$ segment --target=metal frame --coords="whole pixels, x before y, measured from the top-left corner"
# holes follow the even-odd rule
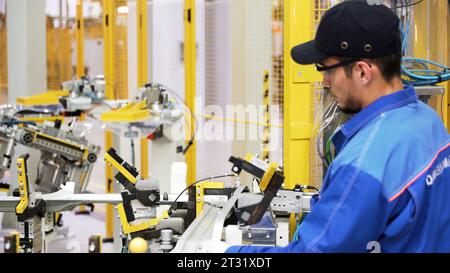
[[[438,62],[446,64],[448,66],[450,61],[449,48],[449,37],[448,39],[450,22],[449,13],[449,5],[448,1],[424,1],[414,6],[414,34],[413,53],[414,57],[434,60]],[[438,85],[445,88],[445,93],[442,98],[442,105],[440,96],[435,96],[436,99],[429,102],[441,116],[442,113],[443,122],[447,129],[450,129],[449,124],[450,117],[449,104],[450,96],[449,92],[450,84],[449,82],[445,82]],[[440,37],[447,37],[447,39],[440,39]]]
[[[138,73],[138,87],[142,87],[147,83],[148,79],[148,50],[147,36],[148,30],[147,23],[148,19],[147,8],[147,0],[137,0],[137,29],[138,27],[137,39],[138,55],[137,53],[138,65],[137,71]],[[140,142],[140,157],[141,175],[142,179],[146,179],[149,175],[149,164],[148,159],[149,155],[148,150],[148,140],[144,137]]]
[[[284,161],[286,182],[285,187],[291,189],[298,183],[309,183],[309,168],[310,140],[312,131],[311,114],[311,84],[316,81],[322,80],[320,74],[316,71],[313,65],[305,66],[301,66],[295,63],[290,57],[290,52],[292,47],[302,42],[305,42],[313,38],[310,31],[312,28],[312,0],[304,1],[284,0],[284,56],[284,78],[285,83],[284,98]]]
[[[220,241],[221,239],[225,218],[236,202],[244,190],[246,186],[240,186],[235,191],[232,196],[223,208],[211,206],[206,206],[201,215],[197,217],[179,239],[175,248],[170,253],[185,253],[194,252],[197,250],[198,244],[208,240]]]
[[[33,197],[44,200],[46,205],[46,212],[58,212],[72,209],[72,208],[82,204],[102,203],[113,204],[118,204],[122,202],[122,198],[120,194],[74,194],[75,186],[75,182],[67,182],[66,185],[61,185],[61,190],[56,192],[47,194],[33,193],[32,194],[37,194]],[[0,212],[15,212],[17,204],[19,203],[20,197],[4,196],[0,198]]]
[[[105,94],[106,98],[111,100],[116,99],[114,89],[115,75],[114,36],[114,26],[115,18],[114,1],[108,0],[103,0],[102,4],[103,12],[103,28],[104,50],[104,71],[106,87],[105,88]],[[109,204],[105,206],[105,214],[106,232],[105,239],[109,239],[113,238],[114,230],[114,213],[112,205]],[[114,182],[113,174],[113,170],[111,166],[105,165],[106,189],[106,193],[114,193],[113,180]],[[110,132],[105,132],[105,150],[109,149],[113,144],[113,134]]]
[[[195,27],[196,23],[195,0],[185,0],[184,15],[185,34],[184,37],[184,50],[185,72],[185,99],[188,109],[192,112],[186,114],[186,122],[187,126],[186,133],[187,143],[189,142],[192,135],[195,131],[195,121],[193,116],[195,113],[196,78],[196,42]],[[188,186],[196,180],[196,142],[195,140],[185,155],[188,168],[187,169],[187,184]]]
[[[76,27],[75,31],[76,37],[76,75],[78,79],[84,76],[85,71],[84,70],[84,65],[85,67],[84,60],[84,28],[83,5],[83,0],[77,0],[76,7]]]
[[[291,48],[299,43],[308,41],[312,39],[312,31],[313,15],[312,8],[315,6],[313,0],[298,1],[294,0],[284,0],[284,58],[284,145],[283,150],[285,177],[285,188],[292,189],[296,183],[309,183],[310,179],[310,167],[309,163],[310,151],[310,141],[312,132],[311,113],[311,84],[316,81],[321,81],[321,76],[312,65],[306,66],[301,66],[295,63],[290,57]],[[295,214],[291,214],[290,221],[290,233],[292,238],[296,225],[296,221]]]

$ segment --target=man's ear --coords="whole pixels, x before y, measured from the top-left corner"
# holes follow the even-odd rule
[[[355,66],[357,75],[357,77],[361,80],[363,84],[366,84],[371,81],[373,74],[373,65],[370,64],[366,62],[360,61],[358,61]]]

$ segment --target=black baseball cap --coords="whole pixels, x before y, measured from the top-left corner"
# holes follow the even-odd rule
[[[365,1],[346,1],[336,5],[325,12],[319,24],[314,40],[298,45],[292,48],[291,55],[294,61],[300,64],[308,64],[319,63],[328,57],[333,56],[359,58],[374,58],[386,56],[396,53],[400,54],[401,48],[401,41],[399,33],[399,20],[396,14],[384,5],[370,5]]]

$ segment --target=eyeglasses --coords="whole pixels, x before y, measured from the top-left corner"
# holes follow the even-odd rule
[[[325,72],[325,71],[333,69],[338,67],[345,66],[358,61],[357,59],[350,59],[352,60],[347,60],[339,62],[335,64],[329,66],[325,66],[321,64],[316,64],[316,68],[318,72]]]

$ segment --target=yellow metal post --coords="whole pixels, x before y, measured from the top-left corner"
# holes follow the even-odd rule
[[[84,61],[84,29],[83,6],[83,0],[77,0],[76,7],[76,28],[75,32],[76,36],[76,77],[79,79],[85,76]],[[80,205],[78,213],[85,213],[86,210],[84,205]]]
[[[83,6],[83,0],[77,0],[76,11],[76,31],[75,29],[76,35],[76,74],[77,78],[81,78],[81,77],[85,76],[84,61],[84,29]]]
[[[264,122],[265,124],[263,130],[263,137],[262,141],[263,143],[263,147],[261,157],[264,160],[269,160],[270,150],[270,113],[269,109],[270,105],[269,88],[269,71],[265,69],[263,77],[263,105],[265,109],[264,110]]]
[[[113,237],[114,225],[113,209],[113,205],[109,204],[106,204],[105,211],[106,216],[105,214],[106,233],[105,238],[108,239],[112,239]],[[114,176],[112,167],[107,164],[105,168],[106,186],[106,193],[113,193],[114,191],[113,186],[113,182]],[[111,132],[105,132],[105,150],[108,150],[111,146],[112,148],[113,140],[113,136]]]
[[[284,0],[284,99],[284,146],[285,188],[293,188],[296,183],[309,184],[310,179],[309,174],[310,140],[312,131],[311,112],[311,88],[312,82],[321,80],[320,74],[316,71],[312,65],[306,66],[301,66],[295,63],[290,56],[290,52],[292,47],[300,43],[313,39],[312,32],[313,14],[312,10],[313,6],[313,0],[307,0],[299,1],[295,0]],[[295,229],[295,216],[291,215],[290,227],[291,237]]]
[[[103,0],[103,26],[104,48],[104,74],[106,83],[105,90],[105,94],[106,98],[111,99],[115,99],[115,56],[114,52],[115,44],[115,38],[114,27],[116,14],[115,13],[115,1],[107,0]]]
[[[413,47],[414,57],[433,60],[439,63],[446,64],[448,67],[448,60],[449,56],[448,49],[448,39],[441,39],[448,36],[448,21],[449,14],[447,1],[424,1],[414,6],[414,42]],[[445,125],[448,129],[448,102],[449,100],[448,95],[449,85],[448,82],[439,84],[445,88],[445,94],[441,96],[435,96],[430,99],[429,103],[442,118]]]
[[[290,54],[291,48],[298,44],[312,39],[311,31],[312,25],[312,1],[306,1],[284,0],[284,84],[285,88],[284,93],[284,160],[286,181],[284,186],[291,188],[298,183],[309,183],[309,157],[310,151],[309,144],[312,132],[311,111],[311,84],[316,81],[320,81],[321,77],[312,65],[306,66],[302,66],[297,64],[291,59]]]
[[[186,128],[187,144],[190,140],[195,131],[195,120],[193,116],[195,113],[196,78],[196,49],[195,26],[195,0],[185,0],[184,15],[184,23],[185,27],[184,40],[184,50],[185,72],[185,101],[191,113],[187,113],[186,118],[187,130]],[[187,173],[187,182],[188,186],[196,180],[196,145],[194,141],[185,155],[188,168]]]
[[[447,37],[450,35],[449,30],[449,18],[450,14],[448,1],[430,1],[429,13],[430,53],[431,59],[447,66],[450,66],[449,57],[448,39],[442,39],[442,37]],[[448,109],[449,95],[449,82],[445,82],[438,85],[445,87],[445,94],[437,100],[436,108],[442,116],[445,126],[449,129]]]
[[[147,0],[137,0],[137,20],[138,32],[137,36],[138,56],[138,86],[141,87],[147,83],[148,79],[148,56],[147,51],[148,47],[147,42],[147,22],[148,18],[147,11]],[[149,169],[148,162],[148,142],[147,138],[143,138],[140,142],[141,152],[141,177],[144,179],[148,178]]]
[[[137,21],[138,31],[137,39],[138,53],[138,86],[142,86],[147,83],[148,79],[148,44],[147,39],[148,27],[147,0],[138,0],[137,5],[137,17],[138,23]]]
[[[103,26],[104,48],[104,72],[106,84],[105,89],[105,95],[107,99],[115,99],[114,84],[115,74],[114,35],[115,9],[115,1],[107,0],[103,0]],[[105,218],[106,226],[106,234],[105,239],[112,239],[114,230],[113,205],[106,204],[106,214]],[[106,193],[114,193],[113,184],[113,172],[112,167],[106,165],[105,169],[106,181]],[[113,144],[113,136],[111,132],[105,132],[105,150],[108,150]]]

